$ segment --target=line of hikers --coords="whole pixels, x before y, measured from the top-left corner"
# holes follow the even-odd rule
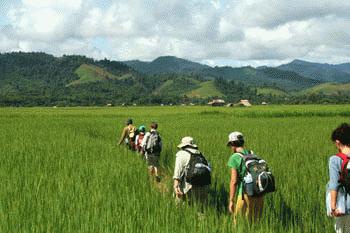
[[[154,122],[151,123],[149,132],[146,132],[146,128],[143,124],[138,128],[133,125],[132,119],[128,119],[126,122],[126,126],[123,130],[119,142],[118,140],[118,145],[120,145],[124,142],[131,150],[136,151],[142,155],[144,155],[147,162],[149,171],[155,178],[157,182],[160,182],[160,177],[158,173],[159,163],[160,154],[162,149],[162,143],[160,135],[157,130],[158,124]]]
[[[239,132],[232,132],[229,136],[227,146],[231,147],[233,153],[228,162],[228,167],[231,168],[230,194],[228,207],[230,212],[235,216],[239,214],[246,216],[251,220],[254,218],[259,218],[262,212],[263,204],[263,194],[275,191],[275,183],[273,175],[269,170],[266,162],[262,159],[255,155],[253,151],[247,150],[244,146],[244,141],[243,134]],[[209,187],[211,183],[211,166],[196,144],[192,137],[188,136],[182,138],[178,146],[179,150],[176,155],[173,178],[173,182],[174,194],[178,202],[185,201],[191,202],[195,201],[203,206],[207,205],[208,199]],[[150,173],[155,177],[156,181],[160,182],[160,177],[158,173],[160,155],[162,148],[162,142],[160,134],[157,130],[158,124],[154,122],[151,123],[149,132],[146,132],[145,126],[137,127],[133,125],[132,119],[127,119],[126,125],[118,142],[118,145],[125,143],[130,149],[136,151],[145,156]],[[235,202],[236,197],[238,197],[236,203]]]
[[[262,213],[264,202],[264,194],[276,191],[274,177],[268,167],[267,163],[253,152],[245,147],[245,141],[242,133],[236,131],[228,134],[228,139],[227,146],[231,148],[232,153],[227,164],[230,170],[230,179],[228,208],[229,212],[233,214],[235,220],[238,215],[248,218],[251,221],[258,220]],[[332,132],[331,138],[337,148],[339,153],[330,157],[329,164],[329,175],[330,179],[327,186],[327,194],[326,203],[329,216],[335,217],[336,221],[335,227],[336,233],[350,233],[350,126],[344,122]],[[176,153],[175,168],[174,166],[173,183],[174,192],[177,201],[187,200],[190,204],[194,200],[203,206],[207,204],[208,200],[209,187],[211,183],[211,166],[199,149],[192,137],[188,136],[182,138],[181,143],[177,146],[180,150]],[[158,126],[157,123],[152,122],[150,132],[146,132],[145,126],[141,126],[137,129],[132,123],[130,118],[126,124],[118,144],[126,143],[130,149],[138,151],[140,154],[145,155],[149,170],[155,177],[158,182],[161,180],[158,174],[159,163],[159,159],[162,148],[161,136],[157,130]]]

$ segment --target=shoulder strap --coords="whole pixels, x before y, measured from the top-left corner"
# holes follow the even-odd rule
[[[188,152],[186,153],[188,153],[192,155],[193,153],[191,151],[184,149],[181,150]]]
[[[346,165],[350,160],[350,159],[346,154],[342,153],[338,153],[337,155],[336,153],[336,156],[342,159],[341,169],[340,174],[340,180],[343,181],[344,179],[344,169]]]
[[[253,153],[253,151],[252,150],[248,150],[248,154],[244,154],[243,152],[235,152],[240,155],[239,156],[242,158],[240,166],[240,170],[242,170],[243,162],[244,164],[244,166],[248,169],[246,165],[247,159],[248,157],[249,159],[249,155],[253,155],[257,158]],[[247,171],[248,173],[248,170]]]
[[[244,160],[245,160],[246,156],[254,153],[250,150],[248,150],[248,154],[244,154],[243,152],[236,152],[237,155],[238,153],[240,157]]]
[[[199,156],[202,157],[207,163],[207,161],[201,152],[199,150],[199,153],[194,153],[189,150],[183,149],[182,150],[190,154],[192,159],[193,156]]]
[[[194,153],[189,150],[183,149],[182,150],[188,153],[192,156],[192,155],[196,155],[198,153]],[[201,153],[200,152],[200,154],[201,154]]]

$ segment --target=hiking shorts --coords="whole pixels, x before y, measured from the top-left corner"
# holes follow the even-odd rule
[[[159,167],[159,160],[160,156],[159,155],[151,154],[147,154],[146,156],[146,160],[149,167]]]
[[[334,218],[336,219],[335,228],[336,233],[346,233],[350,232],[350,215],[347,215],[343,216]]]

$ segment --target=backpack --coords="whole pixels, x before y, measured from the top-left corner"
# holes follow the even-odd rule
[[[342,159],[342,162],[340,176],[340,181],[341,185],[345,188],[346,193],[350,194],[350,156],[348,157],[347,155],[342,153],[337,153],[339,154],[335,155]]]
[[[138,134],[138,138],[137,145],[140,146],[145,135],[146,134]]]
[[[191,154],[191,156],[185,172],[185,180],[186,182],[196,186],[200,186],[209,185],[211,184],[211,168],[210,168],[208,163],[204,156],[200,153],[192,153],[192,152],[188,150],[183,150]]]
[[[238,154],[243,158],[241,165],[245,164],[246,168],[246,174],[244,178],[243,177],[245,190],[248,196],[260,196],[266,193],[273,192],[276,190],[275,185],[275,180],[273,174],[269,170],[267,164],[265,160],[261,159],[257,156],[251,151],[249,151],[249,154],[245,155],[241,153]]]
[[[133,125],[131,129],[129,129],[128,133],[128,137],[130,141],[134,142],[137,134],[137,128],[134,126]]]
[[[162,148],[161,147],[161,138],[158,132],[156,131],[152,131],[151,133],[150,131],[150,135],[147,139],[145,149],[146,152],[152,154],[158,154],[160,153]]]
[[[145,134],[140,133],[139,135],[138,133],[138,139],[136,143],[136,147],[138,148],[135,148],[139,151],[141,151],[141,144],[145,135]]]

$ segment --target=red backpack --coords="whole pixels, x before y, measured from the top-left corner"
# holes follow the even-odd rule
[[[347,155],[343,153],[339,153],[335,156],[337,156],[342,159],[342,162],[340,176],[340,181],[341,185],[345,188],[346,192],[350,194],[350,156]]]

